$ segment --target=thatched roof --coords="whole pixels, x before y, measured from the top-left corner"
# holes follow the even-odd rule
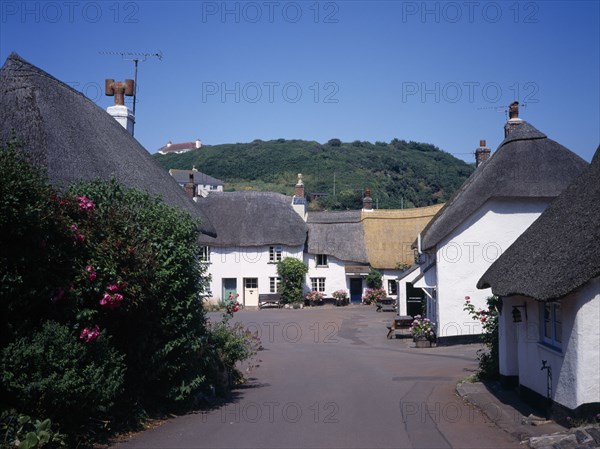
[[[545,198],[553,198],[559,195],[588,165],[584,160],[560,144],[552,140],[525,121],[521,121],[486,162],[479,166],[431,221],[422,233],[422,249],[426,250],[434,247],[445,237],[490,199],[502,197]]]
[[[409,265],[414,264],[414,256],[411,245],[428,223],[443,206],[443,204],[425,207],[399,210],[374,210],[362,213],[362,217],[368,258],[370,265],[376,268],[396,268],[398,264]]]
[[[60,188],[77,181],[114,177],[128,187],[134,187],[162,197],[168,204],[180,207],[203,221],[202,232],[214,234],[215,230],[196,204],[188,198],[183,190],[153,159],[147,151],[110,115],[79,92],[12,53],[0,71],[0,139],[6,143],[13,133],[35,164],[46,170],[50,182]]]
[[[209,246],[222,247],[253,247],[269,245],[303,246],[306,240],[307,230],[306,222],[292,209],[292,198],[278,193],[268,192],[213,192],[205,198],[199,198],[198,202],[205,210],[210,220],[218,229],[217,237],[202,236],[200,242]]]
[[[476,286],[481,289],[491,287],[494,294],[503,296],[522,295],[545,301],[561,298],[585,284],[591,279],[600,275],[600,146],[588,169],[569,186],[547,209],[507,250],[486,272]]]
[[[308,228],[309,232],[308,237],[308,252],[311,254],[327,254],[341,260],[359,263],[368,263],[368,259],[365,244],[363,227],[361,221],[361,211],[345,211],[343,212],[309,212],[307,220]]]

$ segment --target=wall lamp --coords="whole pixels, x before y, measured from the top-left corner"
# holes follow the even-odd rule
[[[527,310],[525,302],[523,305],[513,305],[512,312],[513,322],[515,323],[522,322],[522,317],[521,313],[520,308],[523,308],[525,316],[526,321],[527,319]]]

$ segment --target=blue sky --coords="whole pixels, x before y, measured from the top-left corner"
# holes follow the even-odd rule
[[[88,96],[103,109],[114,102],[103,94],[104,78],[133,78],[133,63],[103,52],[163,53],[162,61],[152,56],[139,64],[136,137],[152,154],[169,140],[179,142],[201,139],[206,145],[280,138],[325,141],[329,139],[387,141],[396,138],[431,143],[470,162],[481,138],[494,150],[502,140],[507,105],[515,99],[525,104],[520,116],[589,162],[600,142],[600,2],[594,1],[573,2],[547,1],[460,1],[456,2],[368,1],[316,1],[199,2],[126,1],[26,2],[1,0],[0,55],[2,61],[13,51]]]

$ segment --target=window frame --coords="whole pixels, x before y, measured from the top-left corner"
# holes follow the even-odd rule
[[[283,258],[283,250],[281,246],[269,246],[269,262],[272,263],[276,263],[280,262]]]
[[[312,277],[310,278],[311,284],[311,289],[312,291],[316,291],[324,293],[325,292],[326,284],[326,278],[324,277]]]
[[[207,263],[211,263],[211,251],[210,246],[203,245],[205,246],[200,246],[200,254],[199,259],[200,257],[200,262]]]
[[[562,350],[562,310],[560,302],[546,302],[541,304],[540,311],[541,309],[540,318],[540,337],[543,344],[561,352]],[[548,310],[549,319],[546,316],[546,311]]]
[[[269,292],[272,293],[276,293],[279,291],[279,287],[281,284],[281,277],[269,277]]]
[[[388,283],[387,294],[390,295],[397,296],[398,294],[398,284],[397,280],[389,279],[388,278]],[[392,289],[391,287],[393,286],[394,288]]]
[[[316,254],[315,257],[315,263],[316,267],[328,267],[328,255],[326,254]],[[320,262],[325,262],[323,263],[318,263]]]

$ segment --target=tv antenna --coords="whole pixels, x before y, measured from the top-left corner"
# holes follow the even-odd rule
[[[121,56],[122,60],[126,61],[130,61],[134,62],[135,69],[134,72],[134,84],[133,103],[133,107],[134,125],[135,123],[136,106],[137,90],[137,85],[138,63],[146,61],[149,57],[156,57],[161,61],[163,56],[161,50],[156,53],[145,53],[135,52],[99,51],[98,53],[102,55]],[[133,128],[132,130],[132,136],[133,134]]]
[[[496,112],[504,112],[508,118],[509,108],[509,106],[490,106],[488,107],[478,107],[477,110],[492,110]],[[525,108],[527,107],[527,103],[519,103],[519,108]]]

